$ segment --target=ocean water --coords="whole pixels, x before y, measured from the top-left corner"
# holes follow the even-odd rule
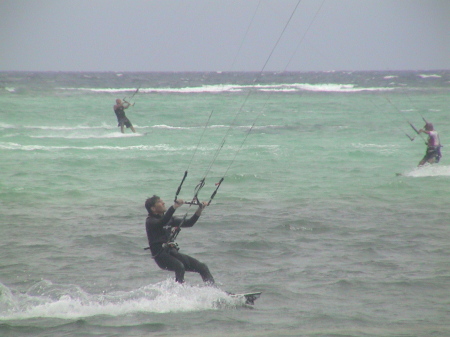
[[[450,71],[400,72],[271,73],[0,73],[0,145],[1,161],[0,202],[0,336],[425,336],[450,336],[450,208],[450,160],[445,148],[450,142],[449,96]],[[185,285],[175,284],[172,273],[158,269],[146,248],[144,199],[156,193],[170,205],[185,171],[189,172],[178,197],[190,200],[200,179],[206,178],[198,197],[208,201],[222,176],[224,180],[214,199],[193,228],[183,229],[177,239],[182,251],[206,263],[217,281],[216,287],[204,286],[198,274],[187,273]],[[407,122],[421,129],[425,120],[433,122],[444,146],[441,163],[416,168],[425,151],[424,141]],[[116,98],[129,97],[135,105],[125,111],[138,132],[120,133],[112,107]],[[225,292],[264,292],[252,307],[227,296]],[[185,204],[176,215],[192,214],[194,210]]]

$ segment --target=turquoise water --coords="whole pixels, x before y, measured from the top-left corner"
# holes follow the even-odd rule
[[[199,73],[145,74],[86,73],[1,73],[0,146],[3,178],[0,184],[1,221],[0,326],[1,336],[140,336],[144,334],[182,336],[400,336],[449,336],[448,287],[450,283],[449,247],[449,187],[450,167],[445,147],[449,142],[449,71],[427,72],[267,74]],[[206,182],[199,199],[208,201],[219,179],[225,178],[214,199],[194,228],[182,230],[178,238],[182,251],[207,263],[218,284],[218,288],[204,287],[198,274],[187,274],[185,286],[174,284],[172,273],[160,270],[143,249],[146,245],[144,200],[157,193],[170,205],[186,169],[189,174],[178,197],[190,200],[200,179],[206,176]],[[407,121],[420,128],[424,118],[434,123],[444,146],[440,164],[416,168],[425,151],[424,140],[414,134]],[[138,86],[140,91],[133,97],[134,106],[126,111],[138,133],[120,133],[112,107],[116,98],[131,97]],[[226,296],[224,291],[245,292],[264,291],[252,310]],[[194,212],[185,205],[177,215]],[[412,143],[404,133],[417,137]]]

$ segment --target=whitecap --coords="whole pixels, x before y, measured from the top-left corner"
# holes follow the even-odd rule
[[[153,128],[160,129],[178,129],[182,130],[189,129],[191,128],[185,127],[179,127],[166,125],[162,124],[163,125],[154,125]]]
[[[443,76],[436,74],[419,74],[418,76],[425,79],[426,78],[440,78]]]
[[[15,128],[15,126],[10,124],[5,123],[1,123],[0,121],[0,128],[8,129]]]
[[[357,143],[353,143],[352,146],[363,151],[368,152],[374,153],[383,154],[383,155],[396,153],[398,151],[398,147],[397,145],[387,144],[370,144],[372,143],[367,144]]]
[[[172,88],[168,87],[162,88],[140,88],[139,93],[213,93],[236,92],[241,92],[244,90],[254,90],[266,92],[290,92],[303,91],[330,92],[350,92],[373,91],[382,91],[393,90],[393,88],[379,87],[370,87],[366,88],[362,87],[357,87],[352,84],[345,84],[323,83],[319,84],[297,83],[284,83],[280,84],[266,84],[248,85],[226,84],[206,85],[195,87]],[[61,90],[86,91],[102,93],[118,93],[135,92],[136,88],[58,88]]]

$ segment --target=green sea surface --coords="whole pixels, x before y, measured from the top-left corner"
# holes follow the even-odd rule
[[[254,84],[255,74],[226,74],[2,73],[0,90],[0,152],[2,156],[0,190],[1,219],[0,334],[7,336],[58,336],[62,334],[86,336],[140,336],[144,334],[183,336],[221,335],[240,336],[363,336],[446,336],[450,332],[448,323],[449,247],[449,189],[450,165],[445,146],[450,143],[448,70],[440,72],[268,74]],[[180,233],[178,241],[184,252],[207,263],[219,285],[217,289],[202,286],[198,275],[188,274],[186,286],[173,283],[172,273],[160,270],[144,249],[146,245],[144,199],[156,193],[170,205],[186,170],[188,174],[178,198],[190,200],[199,181],[206,178],[198,197],[208,202],[221,178],[225,178],[197,225]],[[441,163],[416,168],[426,149],[425,139],[415,133],[408,122],[421,129],[425,119],[434,123],[444,146]],[[116,98],[130,98],[139,86],[126,113],[138,132],[121,134],[112,108]],[[225,298],[224,291],[264,291],[252,311]],[[195,211],[184,205],[178,216]]]

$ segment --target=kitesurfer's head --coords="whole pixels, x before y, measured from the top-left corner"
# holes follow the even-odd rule
[[[430,131],[434,130],[434,127],[432,123],[427,122],[425,125],[425,130]]]
[[[117,98],[119,99],[116,99],[116,104],[121,104],[122,103],[121,99]]]
[[[157,214],[163,214],[166,210],[165,204],[164,202],[159,196],[153,195],[153,196],[147,199],[145,203],[145,208],[147,209],[148,213]]]

